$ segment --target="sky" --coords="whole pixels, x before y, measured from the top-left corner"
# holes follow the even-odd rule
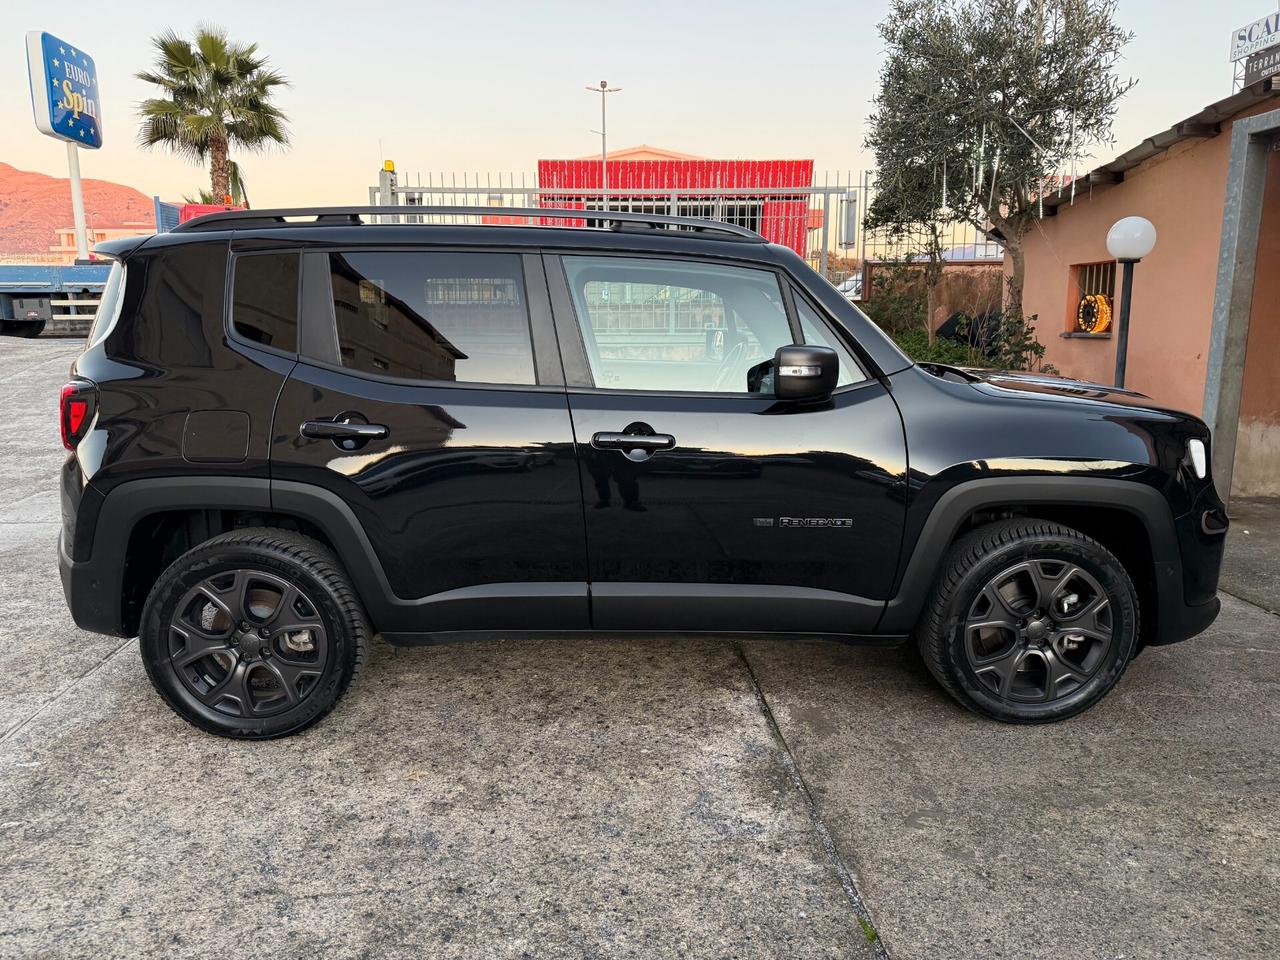
[[[0,18],[0,162],[66,177],[65,147],[34,129],[24,48],[26,30],[46,30],[86,50],[96,61],[102,97],[103,148],[81,153],[82,175],[126,183],[147,194],[175,200],[209,185],[207,171],[159,150],[147,152],[136,147],[137,106],[153,89],[132,76],[152,63],[149,37],[168,27],[187,33],[209,15],[235,39],[255,42],[293,83],[278,99],[291,121],[292,149],[235,156],[244,170],[255,207],[366,203],[383,159],[393,159],[402,176],[532,174],[539,158],[577,157],[599,151],[599,96],[584,89],[604,78],[622,91],[609,97],[608,131],[611,150],[642,143],[715,158],[814,158],[817,171],[859,171],[874,164],[862,145],[883,48],[875,26],[887,10],[887,0],[812,0],[804,4],[717,0],[590,2],[457,2],[222,0],[216,5],[121,0],[97,5],[2,0]],[[1232,92],[1228,42],[1234,29],[1276,10],[1276,0],[1118,0],[1118,21],[1136,34],[1121,71],[1140,81],[1119,108],[1113,148],[1103,148],[1094,159],[1101,163]]]

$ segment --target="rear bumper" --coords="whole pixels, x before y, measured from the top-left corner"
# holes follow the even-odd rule
[[[68,551],[64,533],[60,534],[58,548],[58,562],[65,600],[75,623],[82,629],[92,632],[117,636],[128,636],[122,627],[118,577],[114,581],[103,576],[92,560],[74,561]]]
[[[1150,646],[1161,646],[1179,642],[1192,638],[1206,630],[1216,620],[1221,608],[1221,600],[1215,596],[1206,602],[1192,605],[1179,602],[1175,604],[1162,604],[1156,632],[1147,641]]]

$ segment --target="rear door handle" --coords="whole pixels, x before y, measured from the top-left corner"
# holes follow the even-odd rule
[[[668,434],[640,434],[605,432],[599,432],[592,436],[592,445],[598,449],[641,450],[650,453],[675,447],[675,437]]]
[[[303,437],[314,439],[324,439],[341,440],[345,439],[358,440],[382,439],[388,436],[389,430],[385,425],[339,420],[315,420],[302,422],[299,431]]]

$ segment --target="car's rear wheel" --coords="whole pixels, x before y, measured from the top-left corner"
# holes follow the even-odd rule
[[[917,631],[917,642],[930,671],[956,700],[971,710],[1008,723],[1039,723],[1065,719],[1094,706],[1118,681],[1137,649],[1139,608],[1135,590],[1125,567],[1105,547],[1074,529],[1045,521],[1022,519],[994,523],[971,532],[953,545]]]
[[[297,733],[319,720],[335,706],[363,664],[369,630],[361,607],[335,556],[319,542],[290,532],[271,529],[246,529],[215,537],[184,554],[163,573],[151,591],[143,612],[140,640],[143,663],[156,689],[177,713],[201,729],[223,736],[251,739],[278,737]]]

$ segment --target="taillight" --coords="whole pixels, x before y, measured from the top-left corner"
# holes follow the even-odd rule
[[[66,384],[61,388],[60,399],[59,420],[62,443],[67,450],[73,450],[87,431],[92,417],[96,391],[95,385],[87,381],[76,380]]]

